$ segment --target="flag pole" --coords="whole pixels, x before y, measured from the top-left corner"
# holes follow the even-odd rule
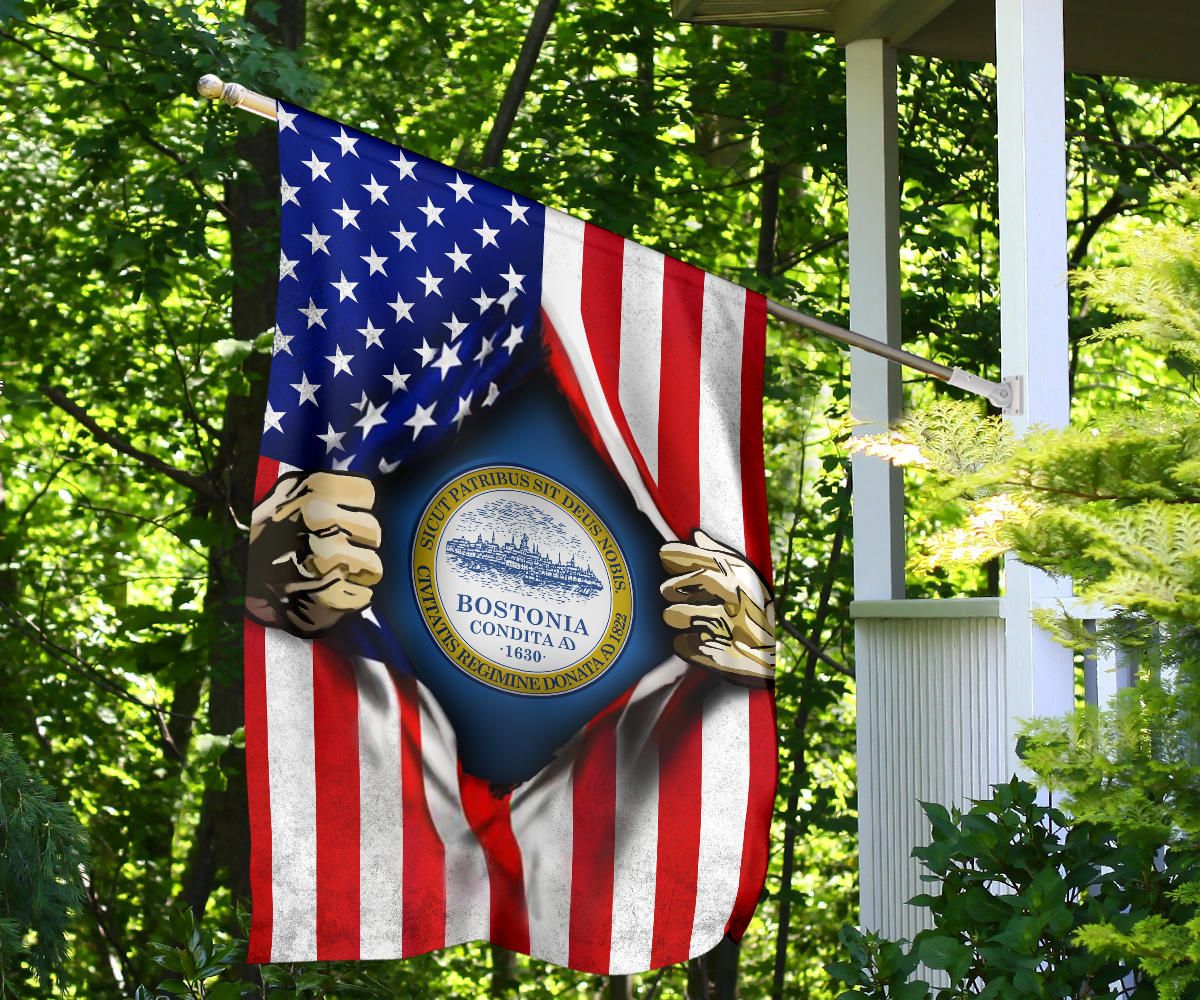
[[[836,341],[884,358],[889,361],[927,374],[946,383],[987,399],[1006,414],[1015,415],[1022,412],[1019,377],[994,382],[960,369],[949,367],[892,346],[865,335],[808,315],[769,299],[765,305],[769,314],[783,321],[809,330]],[[199,80],[197,90],[201,97],[214,100],[270,120],[277,120],[276,100],[236,83],[223,81],[213,74],[206,74]]]

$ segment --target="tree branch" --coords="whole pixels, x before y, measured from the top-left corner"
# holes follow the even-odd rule
[[[74,402],[59,388],[41,385],[38,391],[88,430],[97,441],[159,473],[200,495],[214,501],[220,501],[220,494],[210,481],[172,466],[153,455],[138,448],[120,435],[104,428],[84,409]]]

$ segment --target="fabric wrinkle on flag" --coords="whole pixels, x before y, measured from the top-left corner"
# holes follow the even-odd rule
[[[249,961],[396,958],[481,939],[592,974],[631,974],[703,954],[728,934],[739,939],[757,904],[765,876],[776,768],[773,690],[736,684],[665,650],[632,685],[576,731],[531,778],[504,789],[463,770],[454,723],[372,610],[353,617],[363,645],[355,655],[324,637],[306,638],[246,621],[246,718],[253,908]],[[279,297],[256,499],[288,472],[345,472],[383,481],[443,454],[547,365],[586,435],[663,540],[686,539],[699,527],[770,577],[761,438],[765,305],[760,295],[455,169],[283,103],[279,121],[282,216]]]

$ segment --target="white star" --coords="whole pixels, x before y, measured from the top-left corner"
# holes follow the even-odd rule
[[[290,129],[294,132],[298,132],[294,124],[297,114],[285,110],[282,105],[276,102],[276,112],[278,128],[280,132]]]
[[[344,198],[342,198],[342,208],[331,210],[340,217],[342,221],[343,229],[352,226],[357,229],[360,228],[356,220],[357,216],[361,210],[354,210],[349,208]]]
[[[471,300],[479,306],[481,315],[493,304],[497,301],[494,298],[487,296],[485,290],[481,288],[480,295]]]
[[[526,275],[517,274],[510,263],[507,273],[501,274],[500,277],[504,278],[508,283],[510,290],[515,289],[519,291],[524,291],[523,286],[523,279]]]
[[[303,238],[310,242],[311,252],[314,256],[319,251],[329,255],[330,253],[326,245],[331,238],[331,235],[323,235],[318,232],[315,223],[313,223],[311,234],[301,234]]]
[[[467,263],[472,255],[461,251],[455,242],[453,252],[445,252],[445,255],[453,262],[454,266],[453,270],[456,272],[460,269],[464,269],[470,272],[470,269]]]
[[[422,367],[426,367],[437,353],[437,348],[431,346],[425,338],[422,339],[422,347],[412,348],[420,356],[422,363]]]
[[[315,181],[319,176],[330,181],[325,169],[329,166],[329,161],[322,161],[316,157],[315,150],[310,153],[310,159],[306,161],[301,161],[304,165],[308,166],[311,172],[311,181]]]
[[[367,263],[370,269],[368,277],[376,273],[380,273],[386,276],[384,265],[388,258],[385,256],[377,255],[372,244],[369,255],[360,255],[360,259]]]
[[[426,298],[431,294],[435,294],[441,297],[440,284],[444,279],[434,277],[431,273],[430,269],[426,267],[424,276],[416,279],[424,285]]]
[[[455,178],[455,182],[446,182],[448,187],[454,190],[456,203],[464,198],[469,202],[474,203],[469,193],[474,185],[465,183],[461,179],[460,175],[456,172]]]
[[[509,288],[498,300],[506,315],[510,306],[514,302],[518,295],[515,289]]]
[[[359,401],[349,404],[354,408],[361,413],[368,403],[368,397],[365,389],[361,394]]]
[[[455,340],[468,328],[469,324],[464,322],[458,321],[455,313],[452,313],[451,320],[443,323],[449,330],[451,342]]]
[[[323,434],[317,434],[316,437],[324,442],[326,447],[326,456],[334,449],[344,450],[341,441],[347,432],[336,433],[331,424],[327,424],[327,432]]]
[[[412,376],[409,374],[403,374],[398,371],[398,368],[394,363],[392,373],[383,376],[391,384],[393,393],[400,391],[406,391],[406,387],[407,380]]]
[[[522,325],[513,324],[509,335],[501,346],[505,348],[511,356],[516,347],[522,342],[524,329]]]
[[[344,354],[338,344],[334,356],[325,356],[334,366],[334,376],[343,372],[353,376],[350,366],[350,362],[354,356]]]
[[[441,353],[437,360],[432,366],[440,370],[442,380],[444,380],[449,369],[463,364],[458,357],[458,346],[450,347],[444,344],[441,349]]]
[[[432,419],[432,414],[436,406],[436,401],[426,408],[417,404],[416,409],[413,416],[403,423],[413,428],[413,439],[414,442],[424,428],[436,425],[436,421]]]
[[[514,194],[509,205],[500,206],[510,213],[510,225],[515,224],[518,220],[527,225],[529,224],[525,216],[530,207],[519,205]]]
[[[288,259],[282,250],[280,252],[279,275],[280,281],[286,277],[291,277],[298,280],[295,270],[298,261]]]
[[[320,384],[313,384],[308,381],[306,373],[302,373],[302,382],[297,384],[291,384],[291,387],[297,390],[300,396],[299,405],[301,406],[306,402],[310,402],[317,407],[317,402],[315,398],[316,391],[321,387]]]
[[[299,186],[290,185],[282,175],[280,176],[281,205],[285,205],[290,202],[300,206],[300,203],[296,197],[297,192],[300,190]]]
[[[338,136],[331,137],[339,146],[343,157],[348,153],[352,153],[356,158],[358,154],[355,148],[358,138],[348,137],[345,133],[344,128],[340,128]]]
[[[370,319],[368,317],[367,326],[356,331],[363,335],[365,339],[364,350],[372,346],[378,346],[382,347],[380,336],[383,332],[383,328],[374,328]]]
[[[441,220],[441,213],[445,210],[432,204],[431,200],[427,195],[426,205],[417,209],[425,215],[427,222],[427,227],[435,223],[444,227],[444,224]]]
[[[357,302],[354,290],[358,283],[348,281],[343,272],[339,272],[340,278],[339,282],[331,282],[330,284],[339,291],[339,303],[347,298]]]
[[[348,454],[342,459],[333,459],[331,462],[331,469],[334,471],[347,471],[354,458],[354,454]]]
[[[416,252],[413,240],[415,236],[415,232],[407,231],[401,222],[399,230],[391,233],[400,243],[399,250],[412,249]]]
[[[463,397],[459,398],[457,411],[453,419],[456,429],[461,430],[461,425],[463,421],[471,412],[471,403],[474,393],[472,392]]]
[[[264,416],[264,434],[267,430],[274,429],[282,432],[281,419],[287,411],[275,411],[268,401]]]
[[[405,301],[398,292],[395,302],[389,304],[395,311],[395,322],[399,322],[406,319],[412,322],[411,311],[414,303]]]
[[[401,151],[399,159],[389,161],[400,170],[399,180],[410,178],[415,180],[414,168],[417,162],[413,161],[409,161]]]
[[[370,204],[374,204],[377,201],[381,201],[385,204],[388,204],[385,194],[389,186],[378,184],[375,180],[373,173],[370,177],[370,183],[360,185],[369,192],[371,197]]]
[[[310,295],[308,306],[297,310],[307,317],[307,324],[306,329],[310,329],[314,325],[326,328],[322,316],[329,310],[316,307],[314,302]]]
[[[489,385],[488,394],[482,405],[489,408],[499,396],[499,391],[495,383],[491,382]]]
[[[481,249],[490,245],[499,247],[495,238],[500,230],[491,228],[484,218],[482,227],[474,230],[473,231],[480,236],[482,240]]]
[[[359,420],[354,425],[361,428],[364,441],[374,427],[387,422],[383,414],[390,401],[385,401],[381,406],[376,407],[368,401],[365,415]]]
[[[493,343],[495,335],[482,338],[479,351],[473,360],[482,363],[494,350]]]
[[[379,459],[378,467],[379,471],[384,474],[389,474],[392,472],[402,464],[402,460],[398,460],[392,463],[387,462],[384,458]]]
[[[283,352],[291,354],[289,344],[295,338],[283,334],[280,328],[276,324],[272,351],[273,355]]]

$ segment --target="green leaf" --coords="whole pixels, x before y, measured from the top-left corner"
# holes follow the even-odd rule
[[[972,961],[972,951],[959,939],[951,935],[925,932],[917,938],[914,944],[918,960],[930,968],[947,971],[955,983],[965,977]]]

